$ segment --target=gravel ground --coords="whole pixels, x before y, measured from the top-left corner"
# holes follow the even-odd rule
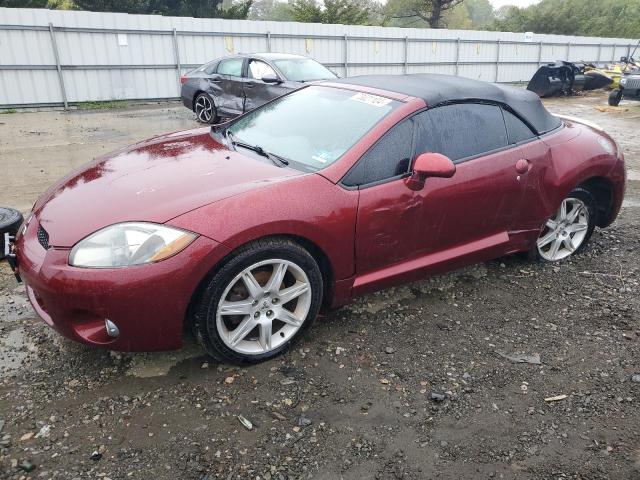
[[[0,266],[0,478],[113,479],[414,479],[509,478],[528,479],[640,479],[640,302],[639,298],[640,154],[640,104],[625,103],[618,109],[606,109],[604,93],[548,102],[554,112],[579,116],[600,123],[620,141],[626,151],[629,174],[627,200],[618,221],[609,229],[596,231],[585,254],[557,265],[531,264],[519,257],[504,258],[359,299],[354,304],[319,318],[307,337],[286,355],[261,365],[242,368],[219,365],[203,356],[191,338],[181,351],[155,354],[118,354],[82,347],[58,336],[37,319],[5,264]],[[24,113],[0,116],[0,164],[9,167],[0,179],[0,203],[28,210],[38,194],[61,174],[97,154],[158,133],[194,126],[192,114],[174,103],[127,110]],[[240,415],[251,422],[252,430],[242,425]]]

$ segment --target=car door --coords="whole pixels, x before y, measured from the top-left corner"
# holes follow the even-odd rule
[[[218,102],[216,106],[218,110],[218,115],[225,117],[233,117],[242,114],[244,110],[244,96],[242,72],[245,59],[242,57],[230,57],[221,60],[217,67],[216,73],[218,77],[217,81],[219,85],[220,94],[217,98]]]
[[[514,219],[512,230],[526,231],[531,230],[537,233],[550,208],[554,209],[556,205],[550,205],[549,197],[555,198],[555,195],[548,195],[549,190],[555,186],[545,184],[544,179],[553,165],[549,147],[515,114],[503,108],[503,114],[510,144],[515,145],[519,148],[521,157],[521,180],[523,191],[521,203],[522,207]]]
[[[273,68],[267,63],[261,60],[250,58],[248,62],[246,79],[243,83],[244,87],[245,105],[245,111],[251,110],[263,104],[288,92],[290,89],[285,86],[283,81]],[[276,77],[283,83],[267,83],[261,79],[266,76]]]
[[[461,104],[440,107],[419,113],[411,119],[414,129],[411,159],[424,152],[434,152],[446,155],[456,164],[456,174],[451,178],[427,178],[423,187],[417,190],[409,188],[405,176],[369,183],[367,178],[361,185],[356,233],[356,260],[357,276],[354,286],[357,294],[458,266],[471,261],[477,261],[499,255],[507,249],[509,228],[522,200],[522,187],[516,171],[516,164],[521,156],[518,148],[509,146],[501,110],[497,105]],[[385,153],[377,156],[375,148],[362,157],[366,164],[396,161],[397,155],[392,145],[397,149],[406,144],[405,140],[380,149]],[[403,156],[407,147],[402,147]]]

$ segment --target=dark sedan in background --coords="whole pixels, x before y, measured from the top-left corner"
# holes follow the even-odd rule
[[[304,83],[338,78],[334,73],[313,59],[303,56],[278,53],[263,53],[259,54],[237,55],[220,58],[205,64],[181,77],[181,97],[184,105],[195,112],[199,121],[206,123],[215,123],[223,118],[232,118],[261,105],[290,91],[301,87]]]

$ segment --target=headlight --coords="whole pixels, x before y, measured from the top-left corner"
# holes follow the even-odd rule
[[[120,267],[157,262],[170,257],[181,251],[197,238],[196,234],[187,231],[152,223],[134,222],[113,225],[102,229],[94,233],[77,243],[70,252],[69,264],[76,267],[105,268]]]
[[[627,81],[627,78],[622,78],[620,81],[620,85],[624,85],[622,86],[626,85]]]

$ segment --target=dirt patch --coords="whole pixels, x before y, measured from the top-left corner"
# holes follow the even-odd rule
[[[590,248],[582,255],[560,265],[531,264],[518,257],[509,257],[369,296],[317,320],[307,337],[285,356],[247,369],[219,365],[201,354],[191,339],[181,352],[123,355],[87,348],[62,339],[35,317],[5,265],[0,266],[0,361],[4,366],[0,394],[0,471],[2,478],[221,479],[424,479],[428,478],[609,479],[640,479],[640,366],[639,233],[640,110],[630,101],[623,112],[598,111],[607,98],[601,94],[548,102],[552,111],[582,117],[603,125],[624,146],[630,171],[627,201],[618,221],[609,229],[595,231]],[[0,178],[0,203],[28,210],[38,194],[61,174],[100,153],[161,132],[195,126],[191,113],[175,104],[129,111],[19,113],[7,117],[0,126],[0,163],[15,173]],[[251,431],[240,422],[239,414],[252,423]]]

